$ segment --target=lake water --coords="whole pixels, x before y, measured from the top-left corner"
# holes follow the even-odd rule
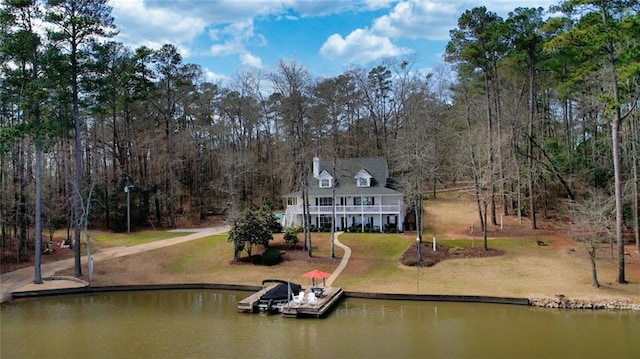
[[[237,313],[237,302],[252,293],[247,292],[208,290],[164,290],[160,291],[120,292],[18,299],[1,306],[1,358],[269,358],[533,358],[640,358],[640,313],[627,311],[598,311],[556,310],[514,305],[345,299],[324,319],[292,319],[274,315]]]

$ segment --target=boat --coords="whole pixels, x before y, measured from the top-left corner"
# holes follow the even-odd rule
[[[277,313],[281,312],[283,307],[289,303],[296,296],[297,296],[302,289],[301,285],[287,281],[275,279],[264,279],[262,283],[263,288],[267,288],[271,283],[275,283],[275,285],[269,287],[265,293],[259,298],[258,305],[259,310],[268,313]]]

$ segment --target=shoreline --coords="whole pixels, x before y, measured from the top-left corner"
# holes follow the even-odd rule
[[[640,304],[629,301],[614,299],[603,299],[595,300],[573,299],[557,294],[554,298],[527,298],[474,295],[462,295],[422,294],[366,292],[350,291],[344,290],[345,298],[354,298],[392,300],[424,301],[437,302],[458,302],[519,305],[551,309],[588,310],[623,310],[640,311]],[[41,285],[30,284],[11,293],[11,299],[28,298],[46,296],[136,291],[205,289],[203,290],[233,290],[250,292],[261,290],[261,286],[238,284],[204,283],[160,284],[119,285],[103,286],[91,286],[86,282],[70,277],[57,276],[44,279],[49,284],[48,288],[40,289],[36,287]]]

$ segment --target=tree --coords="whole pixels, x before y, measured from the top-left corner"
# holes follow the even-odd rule
[[[492,223],[497,225],[495,206],[495,156],[494,131],[496,112],[499,108],[497,89],[497,74],[498,62],[505,51],[504,37],[502,36],[503,20],[496,14],[489,11],[484,6],[474,8],[463,13],[458,20],[458,27],[450,32],[451,40],[447,43],[445,59],[449,62],[463,65],[472,69],[481,69],[484,79],[486,106],[488,149],[489,185],[491,190],[490,202],[492,213]],[[494,103],[492,103],[491,96],[494,92]]]
[[[388,149],[388,142],[389,122],[393,111],[392,92],[392,75],[390,70],[386,66],[379,65],[369,71],[367,78],[367,86],[363,86],[368,110],[372,120],[374,137],[376,141],[377,155],[383,155]]]
[[[609,119],[611,130],[611,148],[613,163],[615,202],[616,200],[616,234],[618,263],[617,270],[617,283],[626,283],[623,228],[624,224],[621,159],[620,155],[621,141],[620,134],[622,122],[635,107],[635,103],[624,111],[622,81],[640,75],[640,46],[636,38],[630,37],[630,34],[637,34],[638,26],[637,0],[569,0],[563,2],[556,8],[569,16],[580,15],[571,28],[549,41],[548,48],[558,48],[580,46],[586,55],[573,76],[582,76],[599,71],[600,67],[604,70],[600,97],[605,108],[603,115]],[[635,98],[637,103],[638,94],[636,92]]]
[[[571,202],[569,209],[573,218],[573,222],[570,228],[570,232],[573,238],[579,242],[583,243],[589,255],[591,265],[592,279],[592,285],[596,288],[600,286],[597,275],[597,253],[601,243],[613,236],[611,229],[613,226],[613,215],[615,212],[615,201],[602,193],[592,189],[587,198],[580,202]]]
[[[172,229],[176,227],[176,210],[175,197],[177,190],[177,178],[175,169],[176,145],[174,138],[177,131],[176,121],[181,111],[185,109],[179,107],[179,88],[188,84],[190,79],[184,75],[186,68],[182,63],[182,58],[177,49],[174,45],[165,44],[163,47],[154,53],[153,58],[157,75],[158,81],[156,85],[156,95],[153,102],[157,115],[157,121],[164,130],[165,140],[165,149],[166,155],[165,160],[165,195],[166,193],[170,221],[169,225]]]
[[[41,267],[42,227],[42,154],[47,134],[46,125],[43,121],[42,108],[46,91],[43,85],[42,65],[44,54],[42,37],[36,32],[36,22],[43,18],[37,2],[33,1],[13,1],[5,3],[5,7],[0,8],[0,37],[1,49],[4,54],[3,62],[15,64],[15,70],[11,70],[9,66],[3,69],[8,74],[9,81],[16,85],[15,91],[18,95],[18,108],[24,119],[23,126],[15,126],[17,136],[24,136],[31,135],[35,143],[35,211],[34,215],[35,233],[35,263],[34,284],[42,284]]]
[[[479,81],[469,71],[467,67],[458,68],[459,81],[454,87],[454,91],[456,96],[454,109],[452,113],[461,112],[458,116],[461,120],[453,122],[450,125],[453,131],[457,133],[459,139],[458,142],[462,147],[459,152],[463,153],[462,157],[458,162],[467,164],[468,174],[473,179],[473,192],[476,199],[476,205],[478,213],[480,226],[483,233],[483,241],[484,249],[488,250],[487,232],[488,228],[487,217],[487,209],[491,193],[487,194],[485,189],[489,186],[488,180],[487,167],[481,166],[481,146],[486,145],[486,137],[479,134],[481,125],[478,120],[480,114],[474,113],[475,105],[479,100],[478,95],[474,89],[474,85]]]
[[[310,103],[309,75],[308,71],[294,61],[288,64],[281,61],[276,72],[270,75],[274,90],[282,101],[280,106],[286,133],[286,141],[289,146],[291,166],[289,180],[284,183],[302,190],[303,206],[304,245],[310,258],[312,253],[309,217],[308,212],[309,207],[308,186],[309,161],[308,146],[309,140],[308,119],[309,101]]]
[[[241,216],[233,219],[231,228],[229,232],[228,242],[234,243],[234,261],[239,261],[239,252],[246,250],[248,257],[251,257],[253,248],[255,246],[261,245],[266,247],[273,238],[272,232],[274,217],[270,211],[265,206],[259,209],[249,205],[244,210]]]
[[[130,110],[136,94],[135,60],[131,50],[120,43],[110,41],[104,44],[96,44],[92,50],[92,76],[87,82],[87,91],[92,97],[92,113],[95,120],[93,127],[93,136],[105,139],[94,142],[95,156],[100,156],[104,176],[102,176],[102,196],[101,201],[106,227],[113,229],[120,223],[124,222],[118,215],[117,200],[122,192],[122,187],[116,186],[121,175],[130,173],[129,167],[130,163],[127,141],[128,133],[127,125],[130,120]],[[114,215],[115,221],[111,222]]]
[[[330,137],[330,146],[326,146],[327,142],[320,143],[315,153],[322,154],[323,149],[330,148],[329,153],[324,152],[332,158],[332,174],[336,173],[336,163],[341,154],[344,150],[340,140],[340,134],[344,129],[344,119],[346,115],[346,111],[349,101],[349,95],[353,89],[350,75],[341,75],[337,77],[325,79],[315,85],[313,94],[316,101],[314,105],[313,113],[315,117],[320,118],[316,121],[320,123]],[[330,255],[331,259],[335,257],[335,232],[336,226],[335,222],[336,214],[336,186],[332,186],[331,238]]]
[[[422,242],[423,218],[423,207],[424,195],[427,191],[426,185],[429,179],[434,179],[437,159],[436,149],[437,139],[437,134],[440,130],[439,120],[443,107],[432,90],[435,84],[433,73],[429,73],[423,78],[412,71],[408,61],[403,61],[400,65],[399,80],[395,91],[396,116],[402,124],[397,141],[394,141],[393,152],[397,170],[405,180],[403,192],[412,204],[416,219],[417,242]]]
[[[86,69],[83,63],[88,49],[92,42],[102,38],[114,36],[113,19],[111,15],[111,7],[107,5],[108,0],[48,0],[48,6],[47,21],[55,27],[48,33],[51,41],[65,48],[68,55],[68,75],[71,80],[71,96],[74,127],[75,178],[73,191],[74,227],[75,276],[79,278],[82,274],[80,258],[80,236],[82,224],[83,164],[82,129],[80,110],[80,79]]]
[[[512,48],[517,56],[518,53],[524,54],[528,71],[529,93],[529,120],[527,133],[528,141],[527,150],[528,172],[528,179],[529,211],[532,229],[537,229],[536,204],[534,194],[534,178],[535,174],[534,165],[534,126],[537,117],[536,98],[536,78],[538,58],[542,50],[543,39],[539,32],[543,23],[542,16],[545,11],[541,8],[517,8],[513,12],[509,13],[509,17],[506,22],[510,31]]]

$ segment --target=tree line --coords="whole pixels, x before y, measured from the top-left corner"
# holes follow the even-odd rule
[[[0,233],[3,261],[9,252],[16,261],[24,261],[33,253],[39,262],[43,234],[65,227],[76,252],[76,275],[80,277],[80,229],[90,226],[126,231],[129,211],[131,227],[176,227],[182,217],[197,222],[212,214],[239,215],[246,203],[282,208],[282,195],[297,190],[306,191],[311,157],[334,158],[386,156],[393,176],[401,179],[408,204],[420,214],[423,199],[441,184],[470,183],[483,229],[498,222],[498,214],[527,217],[535,230],[538,217],[570,218],[567,203],[583,202],[596,190],[615,199],[612,238],[617,244],[618,282],[624,282],[624,228],[633,231],[638,249],[638,97],[640,93],[640,25],[638,0],[567,0],[548,10],[540,8],[516,8],[504,19],[483,6],[464,11],[451,33],[444,57],[446,64],[427,71],[416,68],[414,56],[381,59],[367,67],[350,65],[336,77],[317,77],[297,61],[282,60],[270,71],[240,71],[226,84],[208,82],[203,67],[184,62],[175,45],[167,44],[158,49],[132,48],[112,40],[117,33],[107,0],[4,0],[0,8],[0,169]]]

